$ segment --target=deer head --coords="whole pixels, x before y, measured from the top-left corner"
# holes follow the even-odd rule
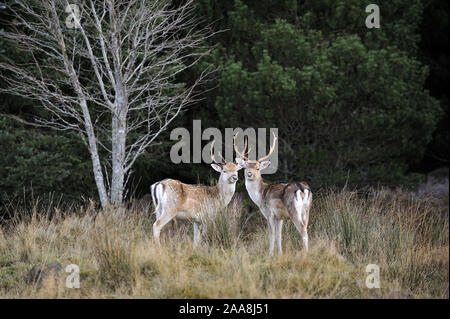
[[[234,184],[238,181],[238,172],[243,166],[238,163],[228,162],[221,156],[220,162],[216,160],[214,155],[213,148],[215,141],[211,143],[210,155],[213,162],[211,165],[212,168],[221,174],[219,179],[219,183],[223,183]]]
[[[266,168],[272,163],[268,159],[274,151],[276,144],[277,138],[273,132],[274,137],[273,144],[270,149],[268,154],[256,160],[249,160],[246,154],[247,143],[245,143],[244,148],[242,152],[240,152],[237,146],[236,140],[237,134],[235,135],[234,140],[234,148],[238,156],[235,161],[241,166],[245,168],[245,174],[246,181],[256,181],[261,179],[261,170]]]

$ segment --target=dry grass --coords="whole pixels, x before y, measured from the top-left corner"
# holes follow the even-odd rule
[[[213,218],[205,222],[202,244],[194,249],[192,245],[192,227],[179,222],[176,231],[163,231],[161,247],[152,241],[151,226],[155,216],[150,211],[134,208],[127,211],[112,208],[99,213],[92,206],[70,213],[42,214],[36,206],[32,214],[23,212],[0,227],[0,298],[241,298],[409,298],[449,298],[449,235],[448,210],[438,212],[431,202],[414,200],[412,195],[406,193],[394,194],[379,192],[368,198],[358,197],[356,193],[346,191],[330,193],[316,195],[310,217],[310,252],[304,253],[299,235],[291,223],[286,223],[283,240],[284,254],[273,258],[267,256],[268,243],[265,223],[261,216],[251,217],[242,207],[239,197],[226,209],[216,212]],[[70,289],[53,281],[44,282],[40,285],[29,284],[26,279],[28,271],[36,264],[55,261],[62,262],[67,260],[80,266],[81,288]],[[365,266],[370,263],[380,265],[381,289],[369,289],[365,287]]]

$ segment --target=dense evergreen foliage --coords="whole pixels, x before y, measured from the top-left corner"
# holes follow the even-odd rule
[[[417,177],[412,171],[425,172],[437,166],[448,165],[448,137],[448,97],[443,89],[448,78],[448,38],[439,46],[448,33],[448,5],[437,1],[406,0],[380,1],[381,29],[367,29],[365,7],[372,1],[354,0],[280,0],[276,1],[234,0],[198,0],[198,14],[216,30],[224,30],[209,41],[216,48],[198,67],[215,66],[217,71],[202,100],[180,116],[172,128],[179,126],[191,128],[193,119],[202,119],[202,128],[216,127],[222,130],[227,127],[277,127],[279,131],[279,172],[270,179],[306,179],[316,188],[334,185],[398,184],[414,182]],[[23,125],[5,117],[0,117],[0,194],[2,199],[17,194],[30,187],[39,193],[54,191],[64,193],[71,199],[96,193],[88,154],[78,136]],[[167,132],[152,149],[138,159],[133,177],[128,187],[139,196],[146,192],[151,182],[171,175],[187,182],[206,181],[213,173],[206,164],[170,164],[169,153],[172,143]],[[30,120],[35,112],[31,102],[4,95],[0,97],[0,113],[15,114]],[[0,37],[0,61],[19,58],[15,48],[5,47]],[[186,82],[195,76],[185,73]],[[430,155],[440,160],[429,161]],[[433,53],[436,46],[439,54]]]

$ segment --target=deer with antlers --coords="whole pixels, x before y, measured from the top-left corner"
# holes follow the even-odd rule
[[[172,220],[185,220],[193,222],[194,228],[194,247],[200,242],[201,233],[200,229],[203,217],[203,204],[210,202],[218,203],[220,208],[228,205],[232,198],[235,192],[235,186],[238,179],[238,170],[242,168],[239,164],[231,162],[226,162],[222,156],[220,162],[216,161],[213,151],[214,140],[211,145],[211,149],[210,154],[213,162],[211,165],[213,169],[220,173],[220,177],[216,186],[195,185],[185,184],[177,180],[171,179],[165,179],[152,185],[151,192],[156,214],[156,220],[153,226],[153,234],[158,243],[161,230],[166,224]]]
[[[253,202],[257,205],[265,218],[268,222],[269,244],[269,255],[272,257],[273,253],[275,238],[277,243],[278,253],[282,254],[282,227],[284,219],[290,219],[294,224],[301,236],[305,249],[308,250],[308,237],[307,228],[309,217],[309,212],[312,200],[312,194],[307,182],[278,183],[270,184],[264,182],[261,176],[261,171],[269,166],[271,162],[268,160],[275,148],[277,138],[274,133],[273,144],[270,149],[269,153],[265,156],[256,160],[249,160],[246,155],[246,142],[242,153],[238,149],[236,141],[237,133],[234,137],[234,149],[239,157],[235,159],[239,165],[245,168],[245,185],[248,193]]]

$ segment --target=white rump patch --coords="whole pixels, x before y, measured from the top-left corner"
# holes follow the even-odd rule
[[[307,189],[305,189],[305,193],[304,191],[305,196],[303,200],[303,201],[304,206],[306,203],[306,206],[309,202],[309,190]]]
[[[296,209],[303,224],[306,224],[307,217],[306,216],[307,209],[309,205],[310,201],[309,202],[310,193],[308,189],[305,189],[304,195],[306,196],[302,199],[301,196],[302,191],[298,189],[295,193],[295,198],[294,205]]]
[[[164,185],[160,183],[158,183],[154,189],[155,193],[155,196],[157,200],[157,206],[155,207],[156,219],[158,219],[161,215],[164,205],[165,207],[165,202]]]

